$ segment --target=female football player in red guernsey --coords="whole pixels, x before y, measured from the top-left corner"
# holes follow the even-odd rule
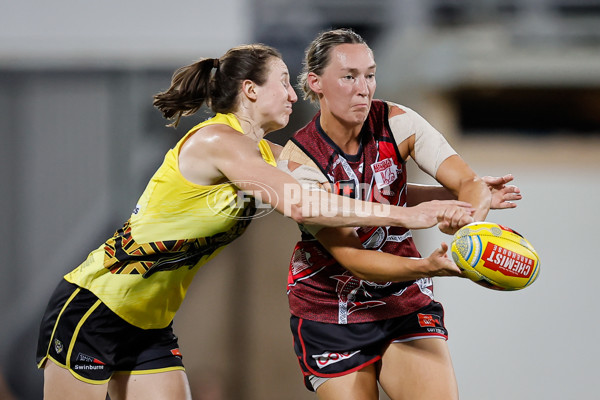
[[[288,69],[276,50],[262,44],[235,47],[218,59],[204,59],[175,71],[171,88],[155,96],[155,106],[169,119],[192,114],[207,103],[216,115],[194,127],[167,154],[123,227],[93,251],[82,264],[64,276],[50,300],[41,324],[37,356],[38,366],[44,369],[44,399],[88,399],[105,400],[108,391],[112,400],[135,398],[176,400],[190,398],[189,389],[176,337],[173,333],[172,321],[196,272],[230,242],[243,233],[256,208],[240,189],[247,191],[265,204],[280,199],[272,207],[299,222],[334,226],[393,225],[428,227],[440,222],[446,226],[456,226],[473,220],[471,205],[461,201],[436,201],[409,208],[385,205],[365,213],[366,208],[334,195],[321,196],[316,206],[304,207],[314,200],[314,196],[294,198],[291,205],[286,196],[286,188],[300,187],[297,181],[275,167],[280,147],[262,139],[266,134],[286,126],[297,96],[289,82]],[[315,212],[322,201],[329,202],[326,216]],[[302,214],[305,208],[313,211],[311,215]]]
[[[401,227],[323,228],[301,225],[302,239],[296,244],[290,266],[288,289],[294,345],[308,389],[315,390],[320,399],[359,400],[378,399],[378,382],[391,399],[458,399],[458,390],[446,340],[443,307],[433,299],[432,276],[460,275],[460,271],[446,255],[448,248],[445,242],[428,257],[422,258],[415,246],[410,230]],[[400,206],[413,204],[417,193],[406,182],[406,161],[410,158],[460,200],[470,203],[474,208],[474,220],[484,220],[490,208],[509,208],[489,192],[486,179],[479,178],[450,146],[441,134],[411,109],[397,104],[374,99],[376,66],[372,51],[359,35],[350,30],[341,29],[323,32],[308,47],[300,82],[306,97],[319,103],[320,110],[310,123],[296,133],[286,145],[280,157],[279,166],[315,190],[327,190],[357,199]],[[501,186],[512,178],[508,176],[497,180]],[[454,233],[454,227],[441,227],[445,233]]]

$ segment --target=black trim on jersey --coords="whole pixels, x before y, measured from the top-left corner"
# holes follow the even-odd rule
[[[326,133],[323,129],[320,123],[320,113],[316,119],[315,123],[316,129],[319,134],[333,149],[336,152],[343,156],[347,161],[352,162],[360,162],[362,157],[364,148],[363,144],[370,133],[372,136],[372,133],[367,125],[363,123],[363,125],[359,134],[359,148],[356,154],[352,155],[346,153],[342,151],[339,147]]]
[[[377,141],[381,142],[385,142],[392,143],[394,146],[395,151],[398,158],[398,161],[403,165],[405,165],[407,161],[402,157],[399,151],[396,140],[392,135],[390,138],[383,137]],[[392,133],[391,129],[389,133]]]
[[[331,146],[334,151],[333,156],[337,152],[349,161],[354,162],[359,162],[363,154],[363,142],[369,135],[373,135],[377,148],[377,156],[376,161],[379,161],[379,148],[377,142],[381,141],[384,142],[392,143],[399,161],[404,167],[407,161],[401,156],[398,148],[398,144],[393,136],[393,132],[389,124],[389,112],[390,106],[388,102],[374,99],[373,101],[378,101],[384,104],[384,126],[389,133],[389,138],[384,135],[374,135],[367,123],[363,123],[360,135],[360,146],[357,155],[349,155],[342,151],[331,139],[324,131],[321,126],[320,121],[321,112],[320,111],[314,116],[315,122],[316,130],[321,137]],[[301,149],[304,154],[309,157],[331,184],[333,183],[329,178],[326,169],[322,168],[319,161],[293,136],[290,139],[297,147]],[[367,166],[363,164],[363,176]],[[326,167],[330,167],[331,157]],[[370,107],[369,114],[372,111]],[[374,175],[371,180],[372,183]]]
[[[393,130],[389,124],[389,111],[391,106],[388,102],[384,101],[382,102],[385,104],[384,113],[384,123],[386,128],[390,134],[390,138],[381,138],[381,141],[384,141],[393,143],[399,161],[404,165],[406,164],[407,160],[403,159],[400,152],[399,153],[398,144],[393,134]]]

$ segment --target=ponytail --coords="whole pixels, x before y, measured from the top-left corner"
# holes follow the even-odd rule
[[[176,120],[170,126],[176,127],[182,116],[188,116],[194,114],[203,104],[207,104],[214,113],[227,113],[234,112],[238,106],[238,99],[242,82],[249,79],[261,87],[267,81],[269,70],[268,61],[274,58],[282,58],[280,53],[274,48],[261,44],[235,46],[219,59],[206,58],[190,65],[182,67],[176,70],[172,78],[171,88],[154,96],[153,104],[162,113],[165,118]],[[211,72],[215,68],[214,76]]]
[[[211,72],[214,66],[218,64],[218,59],[204,59],[190,65],[177,69],[173,75],[170,88],[163,92],[155,94],[153,104],[161,112],[166,119],[174,119],[176,120],[167,126],[177,127],[182,116],[186,116],[194,114],[205,103],[210,104],[210,96]]]

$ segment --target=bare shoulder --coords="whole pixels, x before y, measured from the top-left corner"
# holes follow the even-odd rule
[[[205,152],[213,150],[218,150],[224,146],[227,146],[230,142],[234,142],[243,136],[242,134],[226,124],[215,124],[203,127],[199,129],[188,138],[182,147],[182,153],[187,150],[192,150],[195,152]]]
[[[178,155],[180,172],[188,180],[197,184],[206,185],[213,184],[219,181],[223,178],[223,174],[220,169],[220,165],[224,160],[240,158],[235,152],[243,149],[248,139],[242,134],[229,126],[221,124],[216,124],[203,127],[188,137],[186,141],[182,146]]]

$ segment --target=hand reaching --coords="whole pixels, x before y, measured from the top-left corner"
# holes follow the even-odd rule
[[[513,201],[521,200],[522,196],[518,187],[513,185],[507,185],[507,183],[511,182],[514,178],[512,174],[508,174],[501,177],[484,176],[482,179],[488,186],[492,195],[490,209],[505,209],[517,207],[517,204],[513,203]]]
[[[462,270],[447,256],[448,246],[446,243],[442,242],[440,248],[436,249],[432,253],[427,259],[429,261],[430,269],[431,270],[427,272],[429,277],[440,276],[464,276]]]
[[[462,227],[470,223],[474,222],[473,213],[474,215],[474,208],[470,213],[466,213],[465,209],[453,208],[447,208],[440,214],[438,214],[438,222],[437,226],[440,231],[446,234],[452,235]]]
[[[462,201],[452,200],[434,200],[421,203],[413,207],[409,207],[412,217],[407,224],[406,228],[417,229],[428,228],[438,224],[438,226],[444,233],[457,231],[461,227],[469,223],[473,222],[473,216],[474,210],[470,204]]]

